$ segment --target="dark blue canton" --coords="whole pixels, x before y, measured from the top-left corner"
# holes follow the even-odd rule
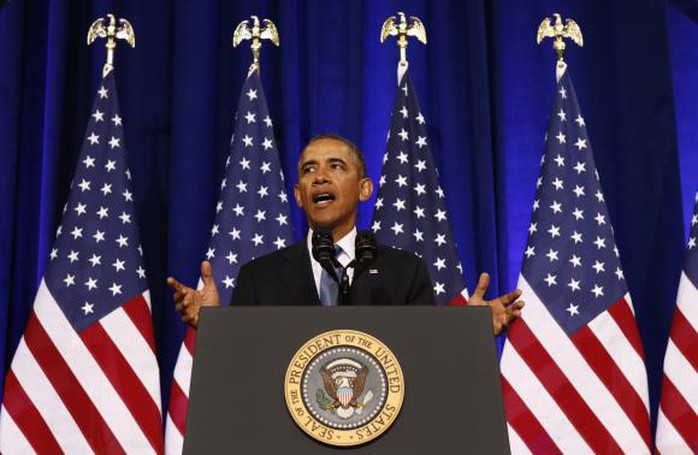
[[[75,329],[81,331],[147,289],[147,284],[135,215],[130,172],[127,167],[127,155],[113,72],[104,78],[96,96],[70,192],[45,274],[47,287]]]
[[[290,225],[290,210],[278,153],[263,88],[257,72],[253,72],[246,80],[242,89],[237,108],[234,133],[231,142],[230,155],[226,163],[225,176],[221,184],[221,190],[206,257],[211,262],[222,302],[229,303],[240,266],[253,259],[289,245],[292,240],[292,229]]]
[[[616,302],[627,292],[627,288],[614,239],[611,223],[600,184],[585,126],[570,77],[566,71],[557,85],[555,101],[548,126],[540,176],[538,180],[522,273],[535,292],[567,334],[571,335]]]
[[[444,194],[439,184],[438,173],[428,144],[425,123],[409,74],[405,73],[400,83],[394,106],[388,140],[375,208],[372,228],[379,243],[414,252],[425,260],[428,266],[437,303],[446,304],[461,293],[465,288],[461,267],[446,210]]]
[[[698,249],[696,244],[698,236],[698,194],[696,194],[694,210],[691,220],[691,225],[688,243],[686,249],[686,256],[685,260],[684,271],[695,287],[698,287]]]

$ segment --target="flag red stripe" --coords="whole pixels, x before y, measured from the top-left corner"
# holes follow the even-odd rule
[[[194,329],[190,327],[187,327],[187,328],[184,340],[184,344],[192,357],[194,354],[196,333]]]
[[[662,387],[661,408],[664,414],[677,431],[692,449],[698,450],[698,416],[693,410],[682,394],[678,390],[668,377],[664,374]]]
[[[607,310],[618,326],[625,337],[643,361],[644,363],[644,352],[641,339],[637,328],[635,318],[631,310],[630,304],[622,297],[616,304],[610,306]]]
[[[3,399],[3,405],[16,424],[33,448],[38,453],[62,453],[62,449],[47,424],[34,405],[17,379],[12,370],[10,370],[7,375],[5,385],[5,393]]]
[[[468,302],[465,297],[461,294],[457,294],[448,302],[447,306],[464,306],[468,304]]]
[[[579,394],[555,361],[551,357],[532,332],[524,320],[519,320],[513,327],[508,339],[516,348],[525,362],[535,372],[538,379],[557,403],[570,421],[593,450],[597,453],[622,453],[622,451],[607,429]]]
[[[80,333],[80,337],[138,424],[156,453],[163,453],[161,418],[160,411],[145,387],[114,342],[98,322]]]
[[[125,453],[119,442],[72,371],[59,352],[34,313],[33,312],[28,321],[24,335],[27,346],[75,421],[93,450],[102,453]]]
[[[648,412],[642,399],[596,336],[586,325],[570,338],[594,372],[601,380],[634,425],[649,449],[651,445],[650,425]],[[622,302],[618,304],[626,304]]]
[[[678,349],[688,361],[693,366],[698,370],[698,334],[683,314],[678,306],[674,313],[674,318],[671,330],[670,337]]]
[[[171,389],[169,408],[169,414],[172,421],[182,436],[185,432],[186,426],[186,417],[188,405],[188,399],[179,385],[176,381],[173,381]]]
[[[155,355],[154,337],[150,311],[147,302],[141,293],[122,306],[122,308],[151,348],[153,355]]]
[[[170,399],[168,411],[170,418],[180,434],[184,436],[186,428],[186,419],[188,407],[188,396],[180,386],[175,375],[175,377],[171,385]],[[187,327],[181,349],[186,349],[189,355],[193,357],[195,349],[196,331],[190,327]],[[185,373],[191,374],[191,369]],[[184,354],[180,353],[180,356]]]
[[[503,393],[506,406],[506,414],[508,422],[521,437],[529,449],[534,453],[558,454],[562,453],[549,435],[542,426],[537,418],[530,410],[518,394],[511,386],[505,377],[501,377]]]

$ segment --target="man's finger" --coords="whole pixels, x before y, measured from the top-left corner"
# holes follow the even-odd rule
[[[510,324],[516,319],[521,316],[521,310],[524,306],[524,301],[519,301],[514,303],[514,304],[507,308],[507,323]]]
[[[506,294],[499,297],[499,299],[502,303],[502,304],[506,306],[514,302],[521,296],[522,292],[521,290],[517,289],[514,290]]]
[[[479,299],[483,299],[488,287],[490,282],[490,278],[488,273],[482,273],[479,278],[474,292],[473,293],[472,298]]]
[[[194,311],[188,310],[184,316],[183,316],[182,320],[193,327],[196,328],[198,324],[199,315],[199,311],[197,310]]]
[[[212,269],[210,262],[204,260],[201,265],[201,278],[205,286],[212,285],[210,284],[215,284],[214,281]]]
[[[516,310],[511,312],[507,315],[507,325],[509,325],[515,321],[515,320],[521,316],[521,312],[520,310]]]
[[[183,290],[185,286],[174,278],[172,277],[168,277],[167,280],[167,284],[177,292],[183,292]]]

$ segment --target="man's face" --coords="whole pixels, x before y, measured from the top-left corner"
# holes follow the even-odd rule
[[[311,142],[304,150],[299,161],[298,182],[294,187],[294,194],[298,206],[304,209],[311,228],[329,228],[336,242],[355,226],[358,203],[369,198],[373,189],[371,179],[361,176],[361,169],[359,159],[346,144],[336,139],[324,138]]]

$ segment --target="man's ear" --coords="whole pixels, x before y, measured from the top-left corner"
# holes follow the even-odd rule
[[[296,203],[299,208],[303,208],[301,193],[300,189],[299,184],[295,184],[294,187],[294,195],[296,202]]]
[[[368,200],[371,196],[373,192],[373,183],[371,179],[367,177],[361,179],[360,185],[360,189],[359,198],[361,202]]]

